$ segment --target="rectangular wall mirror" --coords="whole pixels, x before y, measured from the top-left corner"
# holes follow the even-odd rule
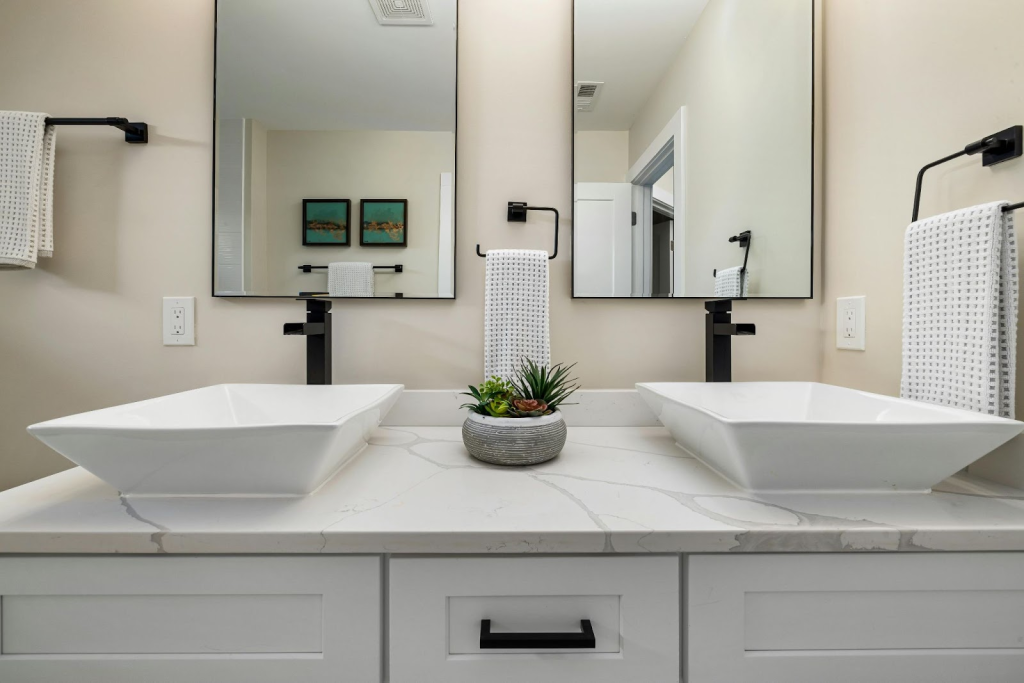
[[[295,297],[304,294],[417,298],[454,298],[457,0],[217,0],[213,257],[213,293],[217,296]]]
[[[574,0],[574,146],[573,297],[806,298],[812,297],[814,82],[814,0]]]

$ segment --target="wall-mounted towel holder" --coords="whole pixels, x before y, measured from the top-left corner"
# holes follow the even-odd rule
[[[1020,157],[1024,154],[1024,127],[1016,125],[966,145],[962,150],[925,165],[918,173],[917,178],[912,217],[912,222],[916,222],[918,218],[923,178],[925,173],[929,169],[965,155],[982,154],[982,165],[986,167]],[[1004,212],[1016,210],[1024,207],[1024,202],[1003,207]]]
[[[375,265],[371,267],[375,270],[392,270],[397,273],[402,273],[404,269],[402,264],[398,264],[393,266]],[[297,266],[297,268],[305,273],[309,273],[313,270],[319,270],[323,269],[326,270],[329,266],[318,266],[307,264]]]
[[[317,291],[300,291],[298,296],[301,298],[307,298],[311,297],[320,298],[329,298],[329,292]],[[395,292],[397,293],[386,295],[388,296],[375,294],[374,299],[387,298],[404,298],[404,293],[400,292]]]
[[[742,267],[740,273],[741,278],[746,272],[752,236],[751,231],[747,230],[728,238],[729,243],[738,242],[740,248],[745,248],[745,253]],[[713,269],[713,276],[717,276],[717,269]]]
[[[525,223],[527,219],[527,212],[531,210],[544,211],[549,211],[553,212],[555,216],[554,235],[554,247],[553,252],[548,256],[549,260],[556,258],[558,250],[559,220],[559,213],[556,208],[548,207],[542,207],[528,206],[526,202],[508,202],[507,213],[507,222],[521,222]],[[476,254],[481,257],[485,257],[485,254],[481,252],[479,243],[476,246]]]
[[[49,117],[45,119],[46,125],[103,126],[111,126],[124,131],[126,142],[136,144],[148,144],[148,124],[144,122],[130,122],[127,118],[116,117],[94,118],[57,118]]]

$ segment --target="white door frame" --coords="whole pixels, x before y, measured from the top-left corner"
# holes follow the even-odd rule
[[[640,188],[640,193],[634,192],[634,209],[637,213],[637,228],[644,246],[644,265],[651,263],[651,243],[652,220],[650,208],[653,201],[653,183],[669,169],[673,168],[673,214],[672,242],[673,246],[672,271],[672,297],[685,297],[685,141],[686,109],[685,105],[678,110],[645,150],[627,173],[627,181]],[[644,267],[643,296],[651,296],[651,282],[650,267]]]

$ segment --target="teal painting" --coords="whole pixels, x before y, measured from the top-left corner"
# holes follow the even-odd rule
[[[407,200],[401,199],[382,200],[376,199],[361,200],[360,244],[366,246],[407,246]]]
[[[303,199],[303,205],[302,244],[308,246],[347,246],[351,243],[349,239],[350,209],[350,199]]]

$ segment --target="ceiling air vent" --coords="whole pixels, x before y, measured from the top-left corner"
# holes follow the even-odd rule
[[[428,26],[433,24],[427,0],[369,0],[377,20],[381,25],[390,26]]]
[[[597,82],[581,81],[576,83],[575,92],[575,103],[576,111],[588,112],[593,111],[599,94],[604,84],[603,82]]]

